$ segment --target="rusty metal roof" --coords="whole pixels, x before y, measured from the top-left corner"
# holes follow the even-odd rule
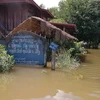
[[[64,29],[62,28],[68,29],[66,30],[70,33],[77,33],[77,29],[75,24],[60,23],[50,22],[50,23],[59,28]]]

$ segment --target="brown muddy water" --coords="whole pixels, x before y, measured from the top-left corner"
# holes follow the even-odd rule
[[[0,74],[0,100],[100,100],[100,50],[88,50],[90,51],[90,55],[89,53],[86,58],[86,62],[81,65],[81,67],[74,71],[69,72],[65,73],[57,70],[52,72],[50,68],[46,69],[40,68],[26,67],[18,66],[14,67],[13,71],[9,73],[4,74]]]

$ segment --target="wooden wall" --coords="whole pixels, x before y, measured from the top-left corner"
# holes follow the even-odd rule
[[[5,7],[4,6],[0,6],[0,24],[4,25],[5,23],[5,14],[6,16],[5,12],[6,14]]]
[[[18,4],[14,3],[15,4],[10,4],[0,5],[0,22],[3,26],[4,27],[9,31],[13,30],[14,28],[26,19],[31,16],[36,16],[41,17],[41,14],[39,10],[33,6],[28,4],[23,3],[19,4],[18,2]]]

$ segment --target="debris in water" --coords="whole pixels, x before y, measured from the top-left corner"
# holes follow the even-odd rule
[[[47,71],[46,70],[42,70],[41,73],[43,73],[47,74]]]
[[[79,81],[79,79],[83,79],[85,77],[81,74],[79,74],[77,78]]]

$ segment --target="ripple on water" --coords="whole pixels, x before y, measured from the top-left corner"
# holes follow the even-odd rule
[[[55,96],[47,96],[43,98],[39,98],[25,99],[13,99],[16,100],[83,100],[83,99],[77,96],[75,96],[71,93],[65,93],[64,91],[58,90],[58,91]]]
[[[100,98],[100,91],[92,91],[94,92],[88,95],[92,97]]]

